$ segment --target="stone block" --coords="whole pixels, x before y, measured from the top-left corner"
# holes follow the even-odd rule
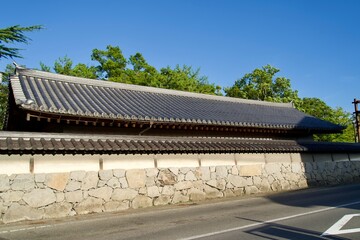
[[[96,188],[99,180],[98,173],[96,172],[87,172],[84,177],[82,183],[82,190],[87,190],[92,188]]]
[[[38,220],[42,218],[44,210],[42,209],[35,209],[31,207],[27,206],[20,205],[17,203],[13,203],[5,212],[2,219],[5,224],[8,223],[26,220]]]
[[[239,170],[237,166],[232,166],[231,170],[231,174],[234,175],[239,175]]]
[[[227,178],[228,174],[228,172],[226,166],[216,166],[216,171],[215,169],[216,175],[216,177],[219,178]]]
[[[120,188],[121,186],[119,179],[115,177],[113,177],[107,181],[106,185],[114,189],[116,188]]]
[[[118,211],[127,210],[129,207],[129,202],[127,201],[125,202],[111,201],[106,203],[105,202],[104,207],[105,211],[108,212]]]
[[[219,190],[224,190],[226,185],[226,181],[223,179],[216,179],[218,180],[213,179],[211,180],[206,182],[206,184],[210,186]]]
[[[190,168],[188,167],[183,167],[179,169],[180,173],[184,174],[184,175],[190,171]]]
[[[195,188],[191,188],[190,190],[189,188],[188,194],[190,201],[202,201],[206,199],[206,195],[205,192],[198,190],[200,189]]]
[[[106,202],[108,202],[112,196],[113,190],[111,187],[103,187],[94,189],[88,191],[89,196],[90,196],[103,199]]]
[[[57,192],[55,193],[56,197],[56,202],[63,202],[65,198],[65,194],[61,192]]]
[[[216,189],[206,185],[205,184],[204,189],[206,195],[206,199],[210,199],[219,198],[223,197],[223,193]]]
[[[159,188],[156,186],[152,186],[147,188],[147,193],[148,197],[152,198],[160,196]]]
[[[134,189],[139,188],[145,187],[146,179],[146,177],[145,170],[141,169],[132,169],[126,171],[126,177],[129,187]]]
[[[187,196],[183,195],[180,191],[176,191],[174,194],[172,201],[173,204],[188,202],[189,200],[189,196]]]
[[[112,194],[111,199],[116,201],[131,200],[135,198],[138,194],[138,191],[137,191],[133,189],[115,189]]]
[[[241,176],[245,177],[260,176],[262,173],[262,166],[264,165],[258,164],[254,165],[243,165],[238,167],[239,171],[238,175]]]
[[[154,199],[154,206],[158,206],[167,205],[171,202],[171,197],[168,195],[162,195]]]
[[[76,203],[78,203],[82,201],[84,197],[83,196],[83,192],[80,190],[72,192],[66,192],[65,194],[65,198],[67,202]]]
[[[35,181],[37,183],[44,183],[46,178],[46,174],[44,173],[38,173],[34,175]]]
[[[259,192],[259,189],[255,186],[249,186],[245,187],[245,194],[251,195],[249,194],[255,194]]]
[[[234,187],[243,187],[247,186],[247,182],[246,179],[240,176],[234,175],[229,175],[228,180]]]
[[[179,168],[175,167],[169,167],[168,170],[174,174],[176,177],[179,173]]]
[[[70,173],[52,173],[50,174],[46,174],[45,181],[45,185],[51,188],[59,191],[63,191],[65,188],[68,182]]]
[[[85,171],[73,171],[71,172],[70,173],[70,179],[77,181],[81,181],[79,182],[83,181],[84,177],[85,177],[86,173]]]
[[[72,204],[65,202],[61,203],[55,203],[48,206],[44,208],[44,218],[59,218],[69,216],[72,209]]]
[[[235,197],[236,196],[232,190],[230,189],[226,189],[224,192],[224,197]]]
[[[123,178],[119,178],[119,182],[121,186],[121,188],[126,189],[124,188],[128,188],[128,183],[125,177],[121,177]]]
[[[184,182],[179,182],[174,185],[175,189],[178,190],[182,190],[192,188],[193,186],[192,182],[188,181],[182,181]]]
[[[20,190],[27,191],[33,189],[35,186],[34,175],[30,174],[18,174],[20,175],[16,175],[11,186],[11,189],[16,190]]]
[[[102,212],[103,206],[103,200],[98,198],[90,197],[89,197],[74,207],[75,210],[77,214],[82,214],[97,213]]]
[[[162,186],[168,185],[172,185],[176,183],[177,181],[177,177],[173,172],[168,169],[163,169],[165,170],[161,170],[158,175],[158,180]]]
[[[126,170],[122,169],[114,169],[113,171],[113,175],[118,178],[124,178],[125,176]]]
[[[149,168],[151,169],[146,169],[146,176],[149,177],[157,177],[157,176],[159,172],[160,171],[156,168]]]
[[[82,189],[81,188],[81,182],[70,180],[72,181],[69,181],[65,189],[66,191],[71,192],[78,190]]]
[[[6,191],[10,189],[10,183],[8,175],[4,174],[1,174],[0,177],[0,192]]]
[[[194,171],[188,171],[185,176],[185,180],[188,181],[196,181],[197,179],[194,173],[192,172]]]
[[[263,193],[269,192],[271,191],[271,187],[268,181],[266,180],[268,179],[262,179],[262,180],[259,187],[258,188],[260,192],[265,192]]]
[[[5,203],[16,202],[20,201],[22,198],[24,194],[24,192],[20,191],[6,191],[8,192],[1,193],[0,196],[4,201]]]
[[[99,176],[100,180],[102,180],[107,181],[113,177],[113,171],[111,170],[100,170],[99,172]]]
[[[298,174],[302,174],[303,172],[302,165],[303,167],[302,163],[298,162],[300,163],[292,163],[291,166],[291,171],[294,173]]]
[[[47,188],[48,189],[33,189],[31,192],[24,194],[23,199],[29,206],[36,208],[45,206],[50,204],[56,202],[56,197],[53,191],[52,190]]]
[[[146,196],[142,195],[137,195],[139,196],[136,196],[133,200],[131,205],[133,209],[144,208],[149,207],[153,205],[153,203],[152,199]]]
[[[165,185],[162,190],[162,195],[167,195],[172,196],[175,192],[175,187],[170,185]]]

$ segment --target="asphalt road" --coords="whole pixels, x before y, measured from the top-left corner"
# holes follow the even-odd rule
[[[267,196],[260,196],[248,198],[235,198],[223,201],[215,201],[198,204],[192,204],[151,208],[146,209],[132,210],[120,213],[111,213],[72,217],[54,220],[27,222],[5,225],[0,225],[0,240],[33,239],[82,239],[86,240],[99,239],[113,240],[118,239],[181,239],[185,240],[198,239],[294,239],[298,240],[303,239],[309,240],[320,239],[360,239],[360,184],[325,188],[317,188]]]

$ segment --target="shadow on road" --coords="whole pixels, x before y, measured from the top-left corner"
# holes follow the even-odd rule
[[[305,190],[297,190],[289,193],[285,195],[283,194],[277,194],[266,196],[266,198],[274,202],[285,205],[300,207],[324,206],[333,207],[352,202],[360,201],[360,184],[350,184],[352,185],[347,185],[332,187],[321,188],[317,187],[317,188]],[[344,206],[344,208],[355,209],[360,210],[360,204],[355,204],[348,206]]]
[[[290,226],[288,226],[276,223],[268,223],[255,220],[241,217],[237,217],[238,219],[247,220],[255,222],[262,223],[262,225],[258,227],[252,228],[243,232],[254,236],[258,239],[267,239],[271,240],[282,239],[310,240],[321,240],[319,239],[326,240],[349,240],[346,238],[335,236],[321,236],[322,233],[318,232]]]

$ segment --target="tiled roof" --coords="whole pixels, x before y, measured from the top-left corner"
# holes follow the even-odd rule
[[[360,152],[360,144],[334,143],[308,142],[299,142],[292,140],[227,139],[207,138],[183,138],[179,137],[175,138],[155,137],[131,136],[83,135],[48,134],[9,132],[0,132],[0,154],[4,155],[21,154],[166,154],[170,153],[177,154],[206,153],[343,153]]]
[[[340,132],[343,127],[307,115],[293,108],[291,104],[275,103],[216,96],[140,86],[73,77],[22,68],[16,68],[17,74],[11,77],[11,84],[16,104],[26,110],[43,114],[48,114],[65,117],[81,117],[89,119],[117,120],[121,121],[190,124],[225,126],[266,128],[275,129],[302,129],[314,132]]]

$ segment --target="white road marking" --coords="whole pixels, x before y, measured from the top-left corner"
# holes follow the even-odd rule
[[[2,231],[0,233],[1,234],[11,233],[23,231],[33,230],[37,229],[48,228],[53,226],[55,225],[44,225],[42,226],[37,226],[25,228],[17,229],[13,229]]]
[[[268,220],[263,222],[255,223],[238,227],[208,233],[204,234],[202,234],[180,239],[178,240],[191,240],[198,239],[202,238],[230,232],[240,230],[257,226],[269,223],[271,223],[286,220],[316,213],[318,213],[331,210],[338,208],[345,207],[353,205],[360,204],[360,200],[355,202],[349,203],[336,206],[332,207],[325,208],[308,212],[293,215],[285,217]]]
[[[341,230],[341,228],[349,222],[353,217],[360,216],[360,214],[347,214],[349,215],[345,215],[338,221],[321,235],[321,236],[330,235],[338,235],[342,234],[351,233],[360,232],[360,228],[347,229]]]

